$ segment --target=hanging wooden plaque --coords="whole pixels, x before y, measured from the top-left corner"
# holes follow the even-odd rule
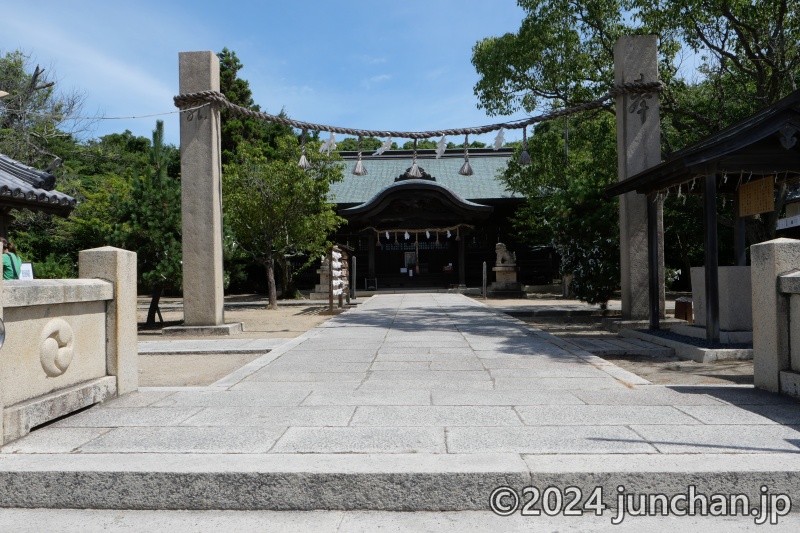
[[[739,216],[744,217],[766,212],[770,212],[774,210],[774,176],[768,176],[764,178],[755,180],[748,183],[741,184],[738,190],[738,194]]]

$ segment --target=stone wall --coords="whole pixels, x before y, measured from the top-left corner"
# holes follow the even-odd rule
[[[136,253],[107,247],[80,252],[80,280],[16,280],[3,282],[0,301],[5,329],[5,341],[0,351],[0,444],[24,436],[34,427],[79,409],[137,389],[138,376],[136,317]]]

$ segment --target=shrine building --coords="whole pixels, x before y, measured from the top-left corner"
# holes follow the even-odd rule
[[[520,269],[519,280],[526,284],[550,283],[557,275],[557,258],[550,247],[522,244],[512,223],[515,210],[526,202],[523,197],[507,190],[499,178],[513,154],[513,149],[469,149],[469,161],[473,174],[466,176],[458,173],[464,163],[463,149],[447,150],[438,160],[435,150],[418,150],[416,160],[421,177],[409,175],[415,158],[412,150],[388,151],[377,157],[365,155],[361,158],[368,175],[353,175],[359,157],[357,152],[339,152],[345,161],[344,180],[331,186],[331,201],[337,204],[337,212],[349,222],[339,228],[335,241],[353,248],[357,261],[357,289],[429,288],[478,287],[482,284],[483,262],[488,264],[489,282],[493,281],[491,269],[495,261],[495,245],[501,241],[516,254]]]

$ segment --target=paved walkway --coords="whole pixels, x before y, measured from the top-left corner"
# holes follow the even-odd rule
[[[380,295],[275,349],[209,387],[146,389],[61,420],[0,449],[0,498],[5,505],[161,509],[386,509],[390,510],[485,509],[494,486],[580,487],[585,496],[600,485],[608,501],[616,499],[616,486],[639,492],[679,492],[694,484],[698,490],[747,493],[757,502],[760,488],[791,494],[800,508],[800,403],[746,387],[668,387],[654,385],[571,344],[457,294]]]

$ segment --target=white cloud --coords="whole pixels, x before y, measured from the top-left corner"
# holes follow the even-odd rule
[[[391,76],[387,74],[383,74],[374,76],[362,81],[362,85],[368,90],[372,88],[373,86],[387,81],[391,79]]]
[[[361,57],[362,62],[369,65],[385,64],[387,61],[387,57],[379,57],[373,56],[365,55]]]

